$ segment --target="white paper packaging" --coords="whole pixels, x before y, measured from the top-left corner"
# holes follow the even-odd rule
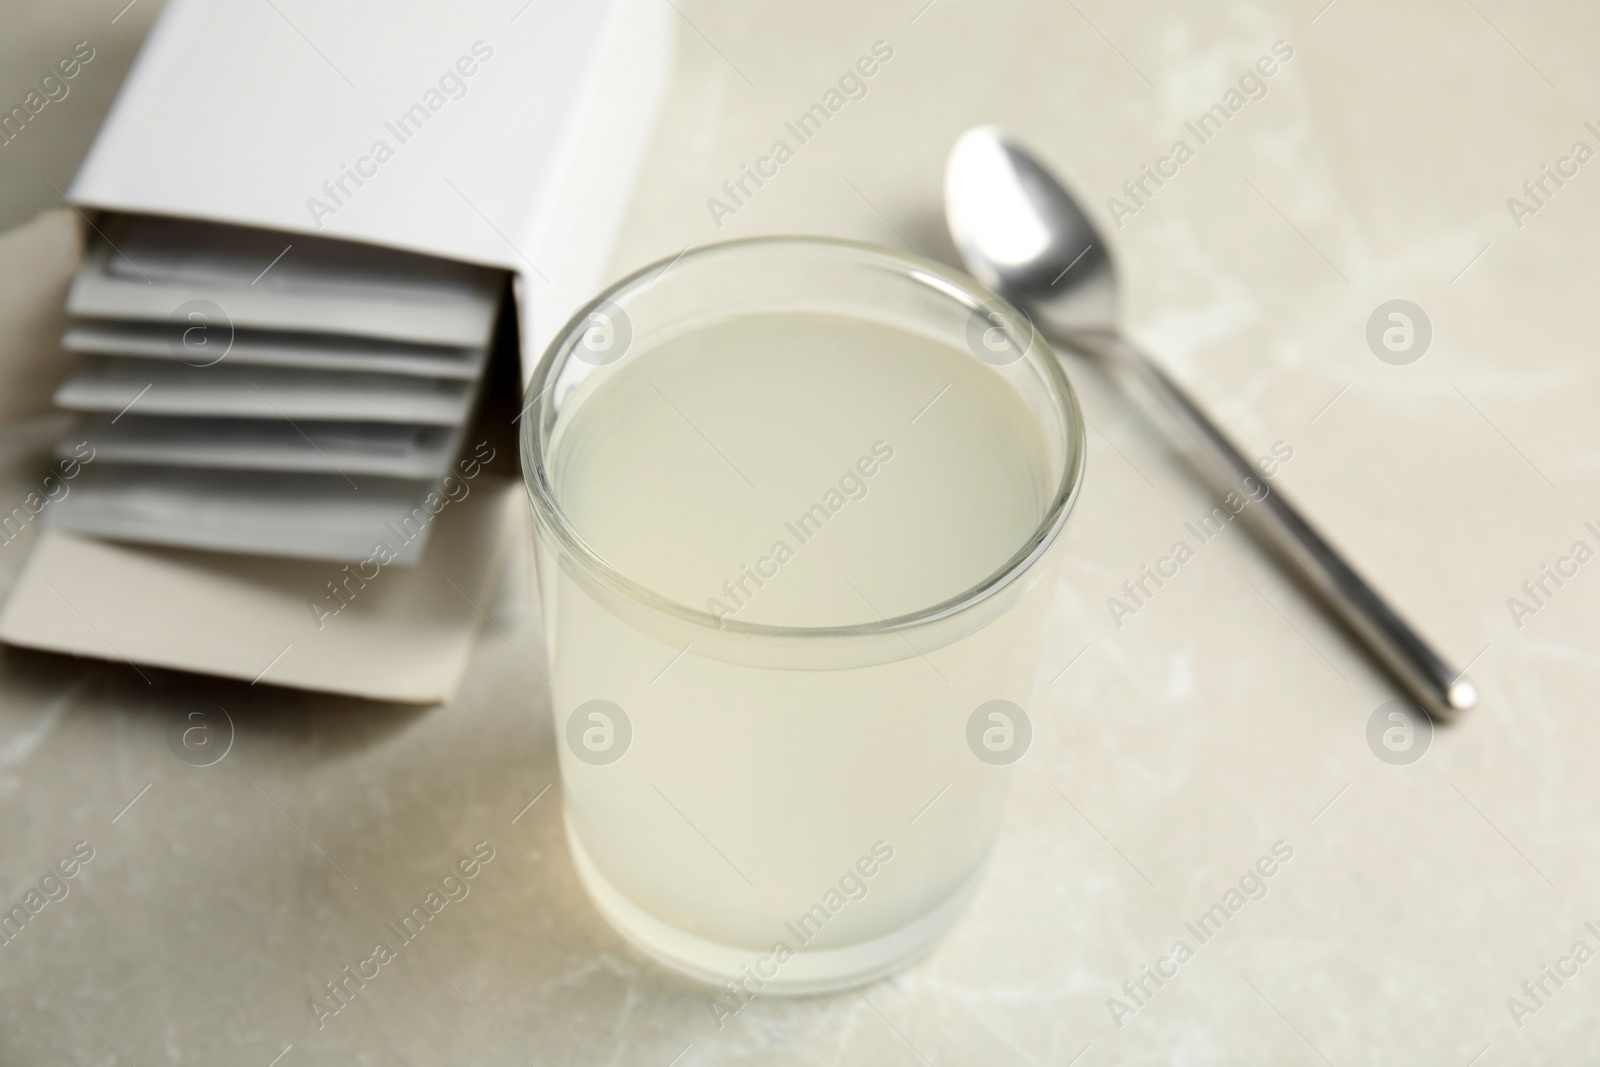
[[[675,13],[659,0],[595,0],[566,4],[313,3],[308,0],[169,0],[68,195],[78,206],[253,226],[383,245],[514,271],[523,378],[566,316],[597,289],[670,66]],[[457,682],[510,537],[525,535],[519,487],[490,490],[485,482],[466,505],[450,508],[417,568],[388,567],[334,624],[312,610],[323,569],[311,564],[112,544],[45,529],[0,609],[0,640],[59,651],[408,702],[446,700]]]

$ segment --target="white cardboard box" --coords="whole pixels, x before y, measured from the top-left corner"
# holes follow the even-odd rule
[[[365,0],[326,6],[306,0],[169,0],[68,194],[93,220],[95,209],[197,218],[273,229],[367,242],[493,266],[513,272],[522,379],[569,314],[598,288],[668,74],[674,45],[671,7],[656,0],[587,0],[583,3],[430,4]],[[523,507],[520,483],[484,476],[471,504],[443,512],[437,536],[416,568],[386,567],[332,619],[313,610],[324,578],[339,578],[339,568],[216,554],[108,543],[48,530],[39,535],[0,612],[0,640],[36,648],[406,702],[433,703],[453,693]]]

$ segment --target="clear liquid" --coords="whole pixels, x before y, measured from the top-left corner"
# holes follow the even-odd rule
[[[967,748],[966,719],[980,703],[993,699],[1028,700],[1038,610],[1019,607],[958,641],[903,637],[895,655],[846,669],[782,670],[695,650],[696,628],[642,630],[606,609],[541,546],[541,571],[569,825],[591,890],[614,923],[648,949],[701,974],[728,974],[741,952],[756,958],[782,942],[802,959],[782,965],[773,987],[821,988],[829,977],[871,970],[871,952],[851,962],[851,946],[876,945],[971,890],[993,838],[1007,769],[983,763]],[[554,491],[580,536],[621,574],[684,605],[753,624],[818,627],[870,622],[916,612],[960,595],[1007,565],[1039,526],[1053,492],[1045,443],[1034,416],[994,372],[967,351],[888,326],[829,314],[768,313],[733,316],[666,340],[578,387],[549,450]],[[593,698],[612,701],[627,713],[633,735],[623,758],[600,766],[573,757],[565,729],[576,708]],[[821,903],[827,923],[794,923]]]

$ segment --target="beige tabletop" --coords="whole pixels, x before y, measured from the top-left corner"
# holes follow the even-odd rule
[[[1396,690],[1239,529],[1224,529],[1130,615],[1107,607],[1212,504],[1146,423],[1089,364],[1068,360],[1091,425],[1088,482],[1074,516],[1033,696],[1034,746],[1018,766],[1002,838],[973,911],[932,955],[893,978],[845,995],[755,1002],[719,1030],[701,987],[667,973],[622,943],[583,896],[567,851],[527,559],[509,573],[456,701],[424,711],[220,682],[7,649],[0,653],[0,907],[11,908],[61,860],[77,874],[0,953],[0,1063],[407,1064],[1439,1064],[1579,1063],[1600,1058],[1600,590],[1599,287],[1600,13],[1589,4],[1348,0],[1012,3],[913,0],[892,4],[681,3],[678,70],[614,258],[614,274],[714,239],[778,232],[846,235],[949,260],[940,211],[942,158],[965,126],[998,121],[1023,132],[1089,193],[1121,256],[1129,326],[1253,453],[1292,449],[1278,482],[1477,683],[1482,703],[1407,764],[1369,737],[1369,722]],[[0,484],[7,506],[32,488],[57,425],[44,412],[60,297],[73,257],[65,216],[28,221],[58,199],[157,4],[95,1],[8,14],[0,104],[80,38],[96,41],[105,64],[0,155],[4,311]],[[309,1001],[480,841],[494,850],[469,893],[320,1029]],[[894,53],[852,101],[731,214],[707,204],[879,40]],[[229,708],[237,735],[220,763],[191,767],[168,748],[173,709],[197,698]],[[1417,304],[1432,327],[1422,358],[1393,364],[1367,342],[1368,319],[1395,298]],[[1272,74],[1205,143],[1187,129],[1281,41]],[[1208,940],[1187,931],[1279,843],[1274,875]],[[1194,951],[1162,985],[1126,992],[1181,939]],[[27,538],[0,548],[0,583],[14,574]]]

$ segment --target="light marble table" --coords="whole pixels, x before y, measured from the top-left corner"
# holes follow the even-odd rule
[[[8,907],[81,840],[94,856],[0,955],[0,1062],[7,1064],[802,1064],[1495,1064],[1591,1062],[1600,1056],[1600,963],[1570,956],[1575,941],[1600,951],[1600,561],[1529,602],[1522,588],[1600,528],[1598,162],[1562,163],[1577,139],[1598,150],[1600,11],[1574,2],[1519,6],[1500,0],[1007,4],[916,0],[892,4],[681,3],[679,69],[613,264],[617,273],[713,239],[784,231],[846,235],[949,259],[938,206],[944,152],[966,125],[999,120],[1031,136],[1100,206],[1185,137],[1196,151],[1115,228],[1133,329],[1253,452],[1292,445],[1279,482],[1478,683],[1483,703],[1409,766],[1379,760],[1366,730],[1394,689],[1237,529],[1218,536],[1119,628],[1105,603],[1210,505],[1145,423],[1088,365],[1069,363],[1091,423],[1088,483],[1069,529],[1070,559],[1055,595],[1034,705],[1036,744],[1020,765],[991,873],[970,915],[928,959],[856,994],[753,1004],[719,1031],[702,991],[625,947],[586,902],[565,849],[538,630],[525,566],[509,574],[458,700],[425,711],[157,674],[147,686],[128,666],[0,652],[0,900]],[[495,849],[470,891],[321,1029],[306,1003],[479,840]],[[854,100],[733,214],[714,220],[707,203],[879,39],[895,54]],[[47,339],[71,253],[47,223],[5,237],[6,308]],[[231,708],[238,732],[227,758],[206,769],[180,763],[166,743],[173,707],[195,697]],[[47,60],[64,43],[152,15],[148,0],[115,26],[85,3],[25,17],[6,54]],[[1426,310],[1432,345],[1408,366],[1380,361],[1364,337],[1373,310],[1400,297]],[[30,488],[49,427],[19,392],[7,399],[2,483],[7,502]],[[1185,128],[1280,39],[1294,50],[1254,99],[1203,145]],[[1203,945],[1186,930],[1280,840],[1294,851],[1266,887]],[[1181,938],[1195,954],[1130,1014],[1107,1007]],[[84,147],[66,123],[28,167],[61,183]],[[1521,189],[1549,164],[1571,175],[1532,202]],[[3,341],[8,366],[44,344],[17,327]],[[54,194],[8,188],[7,209],[47,207]],[[0,549],[0,581],[14,573],[21,544]]]

